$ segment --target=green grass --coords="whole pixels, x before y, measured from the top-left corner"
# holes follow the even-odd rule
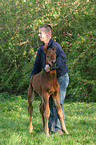
[[[64,134],[62,137],[57,134],[53,136],[47,137],[45,133],[40,133],[43,131],[42,128],[42,122],[41,117],[39,111],[40,99],[36,98],[34,101],[33,120],[33,133],[29,135],[28,128],[29,122],[29,118],[27,110],[27,96],[12,96],[6,93],[2,93],[1,95],[0,93],[0,144],[3,145],[86,145],[95,145],[96,141],[96,136],[95,138],[96,132],[96,127],[95,129],[96,123],[96,105],[95,103],[75,102],[69,102],[65,101],[64,105],[66,118],[65,119],[66,127],[70,134],[68,135]]]

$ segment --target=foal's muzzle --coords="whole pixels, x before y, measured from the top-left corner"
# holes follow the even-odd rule
[[[52,61],[52,67],[55,67],[56,65],[56,61]]]

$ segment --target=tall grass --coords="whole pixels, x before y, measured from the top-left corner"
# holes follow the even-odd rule
[[[36,98],[33,103],[34,107],[33,114],[33,120],[32,118],[33,124],[33,130],[32,134],[29,134],[28,129],[29,122],[29,118],[27,110],[27,97],[25,96],[12,96],[6,93],[2,93],[4,94],[0,94],[0,144],[3,145],[86,145],[95,145],[96,141],[96,136],[95,138],[96,132],[96,104],[92,103],[68,102],[65,101],[64,105],[65,111],[65,119],[66,127],[68,130],[70,134],[69,135],[63,134],[65,135],[60,136],[56,133],[53,137],[50,133],[50,138],[49,136],[48,138],[44,132],[42,134],[42,122],[41,117],[39,112],[40,98]]]

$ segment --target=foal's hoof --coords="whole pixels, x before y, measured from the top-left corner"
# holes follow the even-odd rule
[[[48,134],[50,133],[45,134],[47,135],[47,137],[51,136]]]
[[[29,129],[29,133],[32,133],[32,129]]]
[[[68,134],[69,134],[67,130],[65,133]]]
[[[45,131],[46,136],[50,137],[49,136],[49,132],[47,132]]]
[[[29,133],[32,133],[33,127],[33,126],[30,127],[29,125]]]

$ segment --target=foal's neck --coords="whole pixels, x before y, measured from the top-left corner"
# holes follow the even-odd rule
[[[56,77],[56,70],[51,70],[49,73],[48,71],[48,75],[51,77]]]

